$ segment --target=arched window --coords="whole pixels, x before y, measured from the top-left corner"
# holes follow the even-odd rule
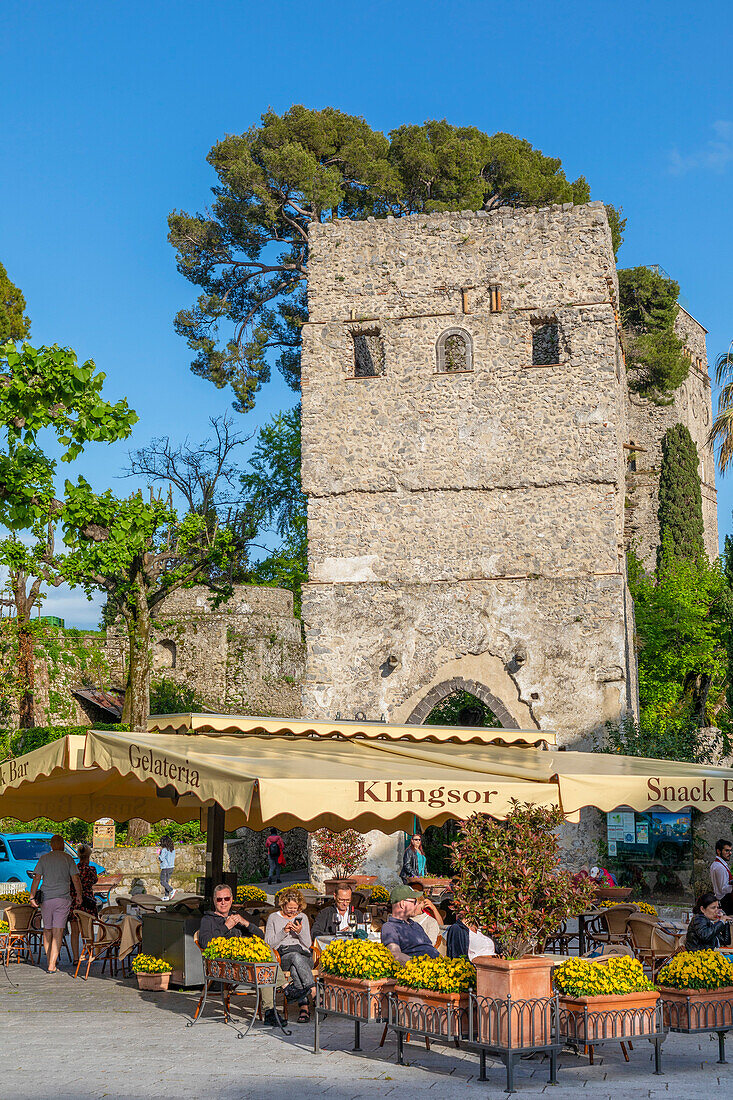
[[[153,664],[156,669],[161,669],[166,668],[175,669],[176,665],[176,643],[171,640],[164,640],[156,643],[153,659]]]
[[[436,348],[437,360],[437,372],[442,373],[450,373],[473,371],[472,342],[470,334],[461,328],[452,328],[442,333],[437,342]]]

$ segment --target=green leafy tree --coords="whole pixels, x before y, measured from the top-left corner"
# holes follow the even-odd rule
[[[255,448],[249,462],[250,470],[241,476],[242,491],[249,500],[259,528],[274,531],[282,540],[280,547],[252,566],[251,578],[255,583],[286,588],[293,591],[296,615],[300,614],[302,584],[307,580],[307,532],[306,499],[302,489],[300,472],[301,458],[301,429],[300,410],[299,406],[276,416],[260,430]]]
[[[666,555],[654,575],[647,575],[633,554],[629,554],[629,583],[634,602],[638,643],[639,694],[644,732],[660,741],[669,735],[673,740],[684,736],[684,728],[708,726],[719,720],[728,680],[728,651],[731,623],[731,592],[720,561],[710,564],[704,555],[697,560],[670,554]]]
[[[203,516],[191,512],[180,519],[170,500],[151,494],[149,502],[138,492],[126,498],[118,498],[110,491],[97,495],[81,476],[76,484],[66,483],[66,504],[63,517],[65,541],[70,550],[60,563],[61,574],[72,584],[81,586],[88,594],[101,589],[125,621],[129,646],[129,659],[123,721],[135,729],[145,729],[150,706],[151,662],[151,613],[173,590],[204,583],[211,589],[214,604],[230,597],[233,589],[227,577],[227,562],[238,550],[233,532],[227,528],[211,530]],[[215,584],[210,578],[215,574],[220,578]]]
[[[501,723],[488,706],[466,691],[459,691],[448,696],[433,709],[425,720],[425,724],[479,727],[500,728]]]
[[[560,868],[560,850],[557,830],[564,820],[561,810],[515,803],[504,822],[478,812],[460,824],[458,839],[453,843],[454,899],[456,911],[465,922],[498,939],[505,958],[518,959],[536,947],[541,950],[546,938],[568,918],[582,912],[591,898],[594,888],[591,882],[575,883],[569,872]]]
[[[192,369],[219,387],[232,386],[239,409],[251,409],[260,386],[269,379],[269,353],[276,355],[280,370],[294,390],[299,386],[301,330],[307,317],[306,298],[309,225],[337,217],[404,216],[413,212],[588,201],[591,193],[584,178],[568,182],[557,158],[546,157],[527,142],[507,134],[486,135],[474,127],[455,127],[442,120],[398,128],[387,138],[359,118],[328,108],[318,111],[295,105],[281,116],[269,111],[243,135],[229,135],[211,148],[208,158],[218,177],[211,213],[194,215],[175,210],[169,217],[169,239],[176,250],[179,271],[202,291],[194,306],[179,312],[174,325],[195,353]],[[624,225],[618,213],[609,207],[616,243]]]
[[[709,435],[709,442],[716,448],[719,468],[721,475],[725,473],[733,456],[733,349],[717,357],[715,368],[715,379],[719,388],[717,413]]]
[[[662,439],[661,448],[662,454],[659,485],[658,510],[660,541],[657,551],[658,566],[670,557],[700,562],[705,557],[704,532],[700,479],[698,470],[699,462],[697,448],[687,427],[678,423],[666,431]]]
[[[194,688],[187,685],[179,684],[166,676],[151,680],[150,705],[150,714],[173,714],[195,712],[200,711],[205,705]]]
[[[632,389],[657,404],[666,405],[673,401],[674,393],[688,375],[690,364],[684,353],[684,343],[675,335],[674,326],[678,310],[679,284],[647,266],[619,270],[619,302],[621,321],[624,331],[626,361]]]
[[[9,341],[19,341],[27,339],[30,334],[30,321],[25,312],[26,306],[25,299],[20,289],[11,282],[4,266],[0,262],[0,348]]]
[[[89,442],[109,442],[128,437],[137,418],[124,399],[112,404],[101,397],[105,376],[91,360],[80,365],[74,352],[57,346],[35,349],[26,343],[19,349],[9,342],[0,352],[0,523],[11,532],[0,543],[0,563],[8,569],[18,642],[18,681],[20,726],[34,726],[34,676],[32,612],[41,602],[43,582],[53,585],[61,583],[54,548],[54,525],[64,505],[55,498],[54,479],[58,463],[41,449],[39,435],[51,431],[61,448],[60,462],[70,462],[78,456]]]

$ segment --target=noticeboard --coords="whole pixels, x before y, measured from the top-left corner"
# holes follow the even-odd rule
[[[93,847],[98,848],[115,848],[115,823],[110,819],[103,819],[94,823],[93,828]]]

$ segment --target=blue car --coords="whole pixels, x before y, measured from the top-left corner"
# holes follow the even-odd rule
[[[50,850],[50,841],[53,833],[32,833],[10,834],[0,833],[0,882],[22,882],[27,890],[30,886],[34,870],[39,858]],[[77,853],[70,843],[65,842],[64,849],[76,862]],[[99,875],[105,873],[104,867],[90,861],[90,866],[94,867]]]

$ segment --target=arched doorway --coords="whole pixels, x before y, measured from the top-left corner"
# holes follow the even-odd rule
[[[481,692],[482,698],[466,689],[468,685],[466,681],[460,686],[454,687],[437,702],[420,724],[493,728],[507,728],[485,700],[488,696],[497,704],[485,687]],[[423,842],[429,873],[449,877],[452,873],[450,846],[457,837],[458,829],[457,822],[452,820],[440,826],[429,826],[424,831]],[[449,685],[442,685],[430,693],[426,700],[437,691]],[[480,689],[481,685],[472,685]]]
[[[425,724],[431,716],[441,704],[445,705],[445,715],[456,715],[455,720],[442,722],[449,725],[473,724],[511,729],[519,729],[518,724],[505,705],[482,683],[460,677],[455,677],[434,686],[415,707],[406,721],[410,724]],[[461,699],[468,698],[463,704],[465,708],[480,706],[484,715],[490,714],[493,720],[471,723],[458,721],[457,714],[461,709]],[[433,719],[430,724],[442,724]]]

